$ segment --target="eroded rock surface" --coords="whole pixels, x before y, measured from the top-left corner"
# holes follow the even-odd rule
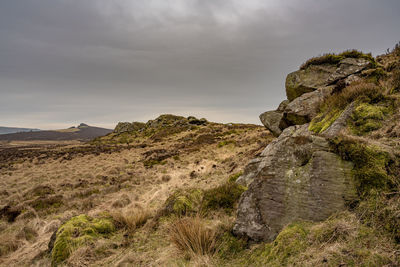
[[[300,126],[292,126],[284,130],[280,136],[268,145],[259,157],[251,161],[244,173],[237,181],[242,184],[248,185],[249,189],[242,194],[237,213],[237,219],[234,226],[234,233],[240,236],[246,236],[255,241],[272,241],[285,225],[296,220],[308,220],[317,221],[326,219],[333,213],[344,208],[347,201],[351,201],[356,195],[351,173],[352,164],[343,160],[338,156],[330,151],[328,141],[323,137],[312,135],[308,130],[308,124]]]

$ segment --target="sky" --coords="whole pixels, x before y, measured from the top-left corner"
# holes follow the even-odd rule
[[[84,122],[93,125],[112,128],[120,121],[146,121],[166,113],[188,116],[204,117],[211,121],[222,122],[236,122],[260,124],[258,117],[260,113],[275,109],[285,97],[285,79],[287,74],[296,70],[308,58],[330,52],[339,52],[349,49],[356,49],[380,55],[400,41],[400,0],[188,0],[0,0],[0,125],[53,129],[64,128]]]

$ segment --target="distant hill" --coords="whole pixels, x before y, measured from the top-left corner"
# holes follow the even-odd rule
[[[25,128],[9,127],[4,127],[0,126],[0,134],[8,134],[22,132],[41,131],[40,130],[40,129]]]
[[[53,130],[39,130],[26,132],[20,132],[22,131],[6,134],[0,134],[0,140],[13,141],[18,141],[41,140],[53,140],[57,141],[66,140],[89,140],[98,137],[103,136],[112,132],[114,130],[97,127],[90,126],[83,123],[76,127],[71,127],[67,129]]]

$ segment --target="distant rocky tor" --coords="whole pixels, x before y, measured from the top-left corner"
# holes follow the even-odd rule
[[[353,136],[365,136],[383,127],[382,122],[394,113],[395,97],[384,92],[379,79],[387,76],[392,67],[385,65],[388,58],[374,59],[371,55],[352,50],[338,55],[326,55],[309,60],[298,70],[288,75],[286,79],[286,93],[288,100],[284,100],[276,110],[266,112],[260,115],[260,120],[277,138],[267,146],[261,154],[250,162],[237,182],[248,187],[247,191],[243,193],[237,211],[237,217],[233,231],[237,235],[246,237],[256,241],[273,241],[285,225],[298,220],[319,221],[325,220],[334,213],[343,209],[357,198],[360,190],[360,181],[354,178],[354,164],[338,155],[332,147],[332,140],[344,131]],[[389,124],[397,125],[393,118]]]
[[[192,116],[186,118],[182,116],[178,116],[170,114],[163,114],[153,120],[149,120],[147,123],[139,122],[119,122],[112,133],[117,134],[137,132],[142,132],[146,130],[152,129],[163,128],[181,128],[186,126],[195,125],[206,125],[208,121],[204,118],[198,119]]]

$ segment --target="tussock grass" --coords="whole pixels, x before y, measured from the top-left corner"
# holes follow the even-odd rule
[[[142,209],[138,209],[134,210],[129,210],[124,212],[122,211],[115,211],[110,213],[113,220],[114,220],[116,227],[121,229],[121,228],[125,229],[129,232],[133,232],[137,229],[144,225],[151,216],[151,215],[150,211]]]
[[[170,225],[169,230],[169,236],[172,243],[181,251],[187,254],[192,257],[196,255],[214,255],[217,249],[217,233],[215,230],[211,229],[206,226],[204,221],[198,216],[194,217],[188,217],[180,218],[175,221]]]

